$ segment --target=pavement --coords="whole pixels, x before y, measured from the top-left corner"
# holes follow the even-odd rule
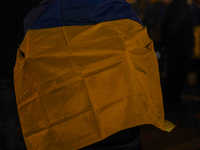
[[[191,112],[186,111],[181,113],[181,114],[176,112],[172,112],[168,114],[168,120],[169,120],[175,124],[177,126],[170,132],[165,132],[151,125],[145,125],[141,127],[141,136],[143,148],[143,150],[200,150],[200,117],[199,112]]]

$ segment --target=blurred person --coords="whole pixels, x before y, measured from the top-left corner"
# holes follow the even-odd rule
[[[163,90],[163,95],[165,111],[171,111],[171,110],[180,112],[181,110],[181,99],[180,95],[182,90],[183,82],[186,78],[187,68],[193,49],[194,41],[193,32],[192,17],[189,5],[189,1],[185,0],[173,0],[169,5],[163,17],[160,32],[162,44],[164,45],[165,50],[167,54],[166,67],[167,72],[166,70],[165,84]]]
[[[193,0],[187,0],[187,3],[190,7],[193,3]]]
[[[149,37],[146,28],[142,25],[141,21],[133,10],[130,4],[124,0],[43,0],[38,7],[34,8],[26,17],[24,21],[25,33],[25,37],[18,50],[16,62],[14,70],[14,76],[16,99],[23,134],[26,144],[28,150],[50,150],[48,149],[71,150],[81,149],[86,150],[128,150],[130,149],[141,150],[142,148],[140,137],[140,126],[146,124],[151,124],[165,131],[164,120],[164,113],[157,61],[152,41]]]
[[[147,28],[148,33],[150,38],[153,40],[154,44],[154,48],[157,55],[157,57],[159,64],[159,69],[161,81],[161,86],[165,85],[164,84],[164,80],[165,64],[165,59],[166,55],[164,50],[163,52],[163,50],[160,37],[160,30],[162,17],[164,13],[167,6],[163,1],[156,0],[154,1],[150,1],[152,2],[148,9],[145,12],[144,18],[143,21],[144,24]]]
[[[185,82],[184,89],[183,87],[182,96],[181,94],[182,99],[186,100],[187,101],[200,101],[200,100],[196,99],[198,100],[195,100],[195,97],[199,97],[200,95],[200,88],[199,90],[200,85],[198,79],[199,81],[199,77],[197,69],[193,70],[190,70],[187,74],[187,80]]]
[[[138,15],[143,22],[145,10],[149,7],[150,3],[151,4],[149,0],[125,0],[130,3],[134,10]]]
[[[191,9],[193,21],[194,33],[195,42],[194,42],[195,44],[194,45],[193,58],[198,59],[200,58],[200,46],[199,42],[200,38],[200,0],[193,0],[191,7],[190,7]]]
[[[145,12],[144,18],[143,21],[144,24],[147,28],[150,38],[155,42],[159,42],[160,40],[160,30],[161,20],[166,8],[166,4],[164,2],[160,1],[156,1],[152,3]]]
[[[164,0],[165,4],[167,4],[167,5],[171,3],[172,0]]]

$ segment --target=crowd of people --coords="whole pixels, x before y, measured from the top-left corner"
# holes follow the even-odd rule
[[[135,10],[135,11],[139,11],[138,14],[147,28],[150,37],[154,42],[154,47],[158,58],[163,96],[164,104],[166,113],[171,110],[176,111],[183,111],[182,105],[181,94],[187,92],[185,87],[187,82],[191,78],[190,74],[194,74],[198,77],[199,70],[198,69],[198,63],[194,62],[194,58],[198,58],[194,52],[195,42],[194,29],[200,26],[200,0],[157,0],[143,1],[145,9],[140,6],[141,1],[129,1]],[[195,86],[199,83],[197,79]]]

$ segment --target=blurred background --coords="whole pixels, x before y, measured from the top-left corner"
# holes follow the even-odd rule
[[[142,126],[141,137],[144,150],[200,150],[200,66],[200,0],[127,0],[131,5],[141,19],[144,25],[147,29],[150,37],[154,43],[154,47],[159,64],[160,75],[164,106],[165,110],[165,118],[175,124],[176,128],[170,133],[163,132],[153,126],[147,125]],[[22,135],[16,106],[13,79],[13,68],[15,64],[16,53],[19,45],[22,41],[24,36],[23,27],[23,20],[26,15],[31,9],[39,4],[41,0],[22,0],[18,1],[14,0],[8,0],[4,1],[1,1],[2,6],[1,10],[1,38],[0,42],[1,46],[0,71],[0,150],[26,150]]]

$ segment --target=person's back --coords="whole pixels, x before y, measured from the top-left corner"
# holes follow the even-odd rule
[[[32,11],[27,17],[28,23],[25,27],[25,36],[23,41],[18,50],[17,58],[14,73],[16,96],[20,120],[25,141],[28,149],[36,150],[39,149],[47,150],[52,149],[66,150],[85,149],[100,149],[113,148],[117,149],[122,148],[136,148],[141,149],[141,145],[139,135],[139,126],[146,124],[151,124],[165,131],[164,124],[164,114],[157,61],[152,42],[149,38],[146,29],[132,9],[130,4],[123,0],[108,0],[54,0],[45,3]],[[33,17],[34,13],[39,16]],[[123,140],[118,137],[125,138]]]

